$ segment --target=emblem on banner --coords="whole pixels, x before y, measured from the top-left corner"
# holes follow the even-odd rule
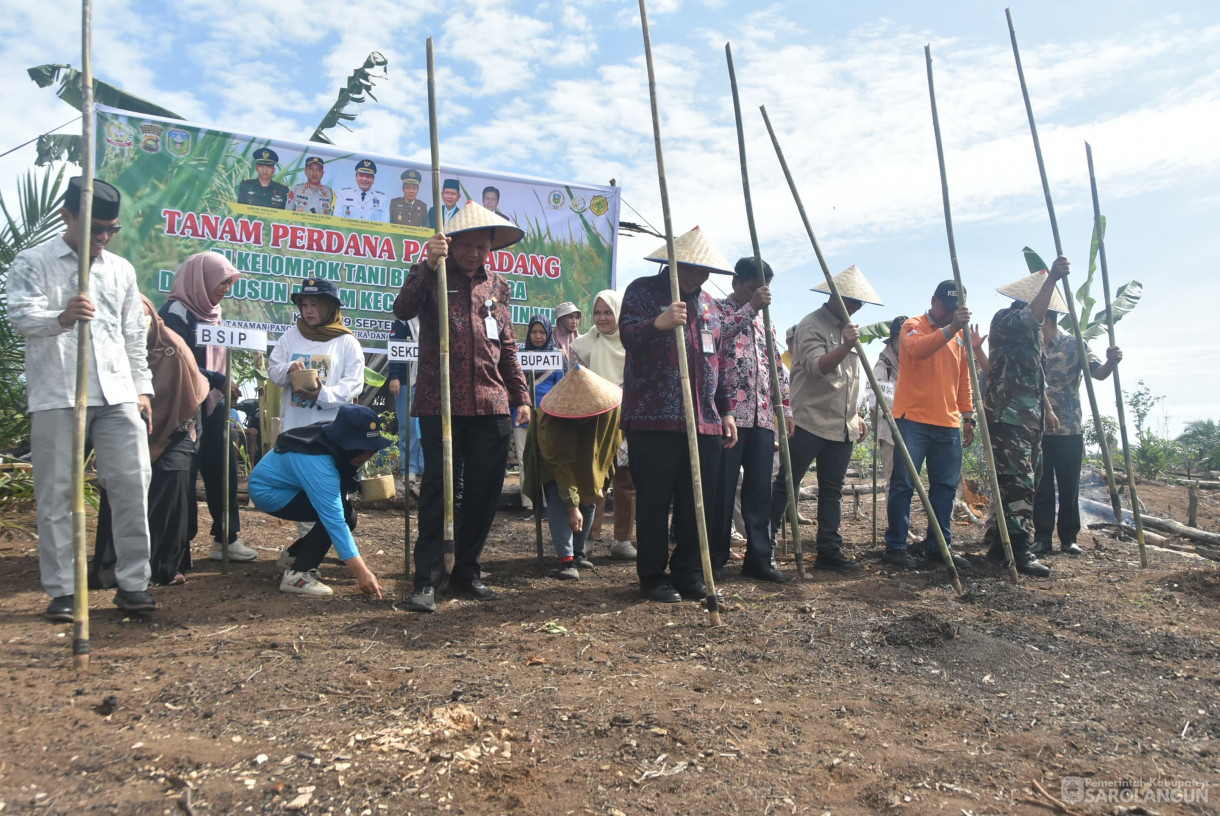
[[[160,125],[152,123],[145,123],[140,125],[141,139],[141,147],[145,152],[152,153],[160,152],[161,146],[161,139],[164,128]]]
[[[565,197],[563,191],[556,189],[550,192],[547,197],[548,205],[553,209],[558,210],[564,208]]]
[[[602,216],[607,212],[609,207],[607,197],[600,195],[592,197],[589,206],[590,211],[596,216]]]
[[[573,211],[577,213],[583,213],[587,208],[587,202],[583,196],[574,196],[571,201],[570,208]]]
[[[131,126],[125,123],[117,121],[111,121],[106,124],[105,131],[105,139],[108,144],[122,148],[128,148],[134,145],[134,132]]]
[[[179,156],[185,156],[189,154],[191,147],[191,139],[190,134],[186,131],[178,129],[170,129],[167,134],[167,150],[172,154]]]

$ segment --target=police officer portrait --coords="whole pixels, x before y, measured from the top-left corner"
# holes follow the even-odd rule
[[[307,181],[292,187],[289,193],[286,210],[296,212],[305,212],[323,215],[330,215],[334,214],[335,193],[332,188],[321,183],[325,173],[325,164],[323,158],[312,156],[306,159],[304,170]]]

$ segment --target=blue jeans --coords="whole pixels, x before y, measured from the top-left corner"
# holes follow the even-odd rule
[[[954,498],[961,471],[962,454],[961,433],[959,428],[930,425],[900,418],[896,423],[917,470],[926,463],[930,487],[928,492],[933,511],[947,544],[951,544],[950,524]],[[914,485],[906,467],[896,455],[888,491],[887,506],[888,526],[885,535],[886,549],[906,550],[910,521],[910,508]],[[937,545],[933,544],[934,536],[925,535],[925,545],[929,552],[939,555]]]
[[[568,523],[568,509],[559,496],[557,482],[551,481],[544,485],[546,516],[557,556],[561,559],[587,555],[586,543],[592,526],[596,504],[590,503],[579,508],[583,518],[583,527],[580,534],[574,534]]]
[[[423,455],[420,443],[419,424],[418,418],[408,417],[406,402],[408,390],[404,386],[395,399],[398,422],[398,442],[400,453],[400,470],[402,467],[401,463],[408,463],[410,474],[417,475],[423,472]],[[414,398],[414,387],[411,392]],[[408,456],[408,440],[409,442],[409,459]]]

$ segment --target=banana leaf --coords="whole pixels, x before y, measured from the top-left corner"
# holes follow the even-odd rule
[[[364,381],[366,386],[370,386],[378,389],[386,383],[386,377],[373,369],[366,366],[364,368]]]
[[[860,342],[866,344],[870,343],[876,339],[884,339],[889,337],[890,331],[890,321],[883,321],[860,327]]]
[[[367,56],[362,66],[355,69],[349,77],[345,86],[341,88],[335,102],[311,135],[310,141],[328,144],[334,144],[323,132],[337,125],[351,131],[343,122],[356,120],[357,113],[344,111],[349,104],[359,104],[364,102],[366,97],[374,101],[378,101],[372,92],[374,80],[388,78],[388,73],[385,69],[389,61],[379,52],[374,51]],[[373,69],[382,69],[379,74],[372,73]]]

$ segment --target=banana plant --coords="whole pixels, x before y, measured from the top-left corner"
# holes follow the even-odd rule
[[[1079,309],[1079,321],[1083,337],[1086,341],[1100,337],[1107,332],[1107,321],[1104,305],[1094,314],[1097,301],[1091,293],[1099,250],[1099,236],[1095,227],[1092,236],[1088,274],[1074,295]],[[1137,306],[1142,296],[1142,282],[1132,280],[1118,287],[1111,304],[1113,318],[1116,323]],[[1050,268],[1035,251],[1027,246],[1022,249],[1027,266],[1031,273],[1046,272]],[[1070,315],[1060,318],[1060,326],[1066,330],[1071,331]],[[1101,218],[1101,237],[1104,238],[1106,220]]]

